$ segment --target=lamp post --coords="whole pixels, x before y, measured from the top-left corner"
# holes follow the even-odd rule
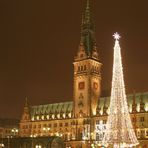
[[[13,128],[11,131],[14,137],[16,136],[17,133],[18,135],[18,129],[17,128]]]
[[[37,137],[35,136],[37,135],[30,135],[31,139],[31,148],[33,148],[34,147],[33,138]]]
[[[48,136],[48,131],[49,133],[50,129],[49,127],[43,127],[43,134],[44,132],[43,136],[45,133],[45,136]]]
[[[1,136],[2,140],[0,144],[0,148],[3,148],[4,146],[3,140],[4,136],[4,133],[2,133],[2,138]]]
[[[10,138],[9,140],[10,136],[7,136],[8,140],[8,148],[10,148]]]
[[[2,143],[0,143],[0,148],[3,148],[4,146],[4,144]]]
[[[42,146],[40,145],[36,145],[35,148],[42,148]]]

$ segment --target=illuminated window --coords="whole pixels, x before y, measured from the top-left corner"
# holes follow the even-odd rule
[[[59,119],[60,118],[60,114],[57,114],[57,118]]]
[[[37,116],[37,120],[39,120],[39,116]]]
[[[71,113],[70,113],[68,115],[71,119]]]
[[[44,120],[44,116],[42,114],[42,120]]]
[[[49,115],[47,115],[46,118],[49,119]]]
[[[64,112],[63,117],[64,119],[66,116]]]
[[[52,116],[52,119],[56,118],[55,117],[54,113]]]

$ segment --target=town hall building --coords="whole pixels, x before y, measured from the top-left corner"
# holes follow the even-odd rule
[[[90,8],[89,0],[86,0],[86,6],[82,18],[81,31],[80,42],[79,47],[73,62],[74,69],[73,78],[73,98],[68,102],[64,102],[51,104],[47,104],[35,106],[29,105],[27,98],[24,107],[20,123],[19,132],[19,136],[24,137],[41,137],[54,136],[61,137],[64,141],[66,147],[71,148],[86,148],[97,145],[98,147],[101,146],[101,141],[103,137],[104,131],[106,127],[106,123],[109,109],[109,105],[110,97],[101,97],[101,72],[102,64],[99,55],[95,35],[95,29]],[[148,146],[148,92],[143,93],[135,93],[127,95],[129,110],[135,131],[141,147]]]

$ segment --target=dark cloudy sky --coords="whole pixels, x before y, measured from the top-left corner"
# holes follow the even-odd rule
[[[15,117],[19,118],[21,115],[25,97],[27,96],[31,105],[65,101],[71,101],[73,94],[73,60],[78,48],[80,37],[81,14],[85,6],[85,0],[0,0],[0,117]],[[111,84],[113,51],[114,40],[112,34],[117,31],[121,34],[122,37],[120,43],[122,50],[122,55],[126,89],[128,93],[133,91],[140,92],[148,91],[148,8],[147,10],[148,2],[147,0],[136,1],[134,0],[91,0],[91,4],[96,26],[96,35],[100,57],[103,64],[102,75],[102,86],[103,90],[110,90]]]

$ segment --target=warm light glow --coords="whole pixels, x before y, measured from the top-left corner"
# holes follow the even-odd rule
[[[119,34],[116,32],[117,33],[113,33],[115,34],[113,35],[115,40],[119,40],[121,38]]]
[[[52,119],[56,118],[55,117],[54,113],[53,115],[52,113]]]
[[[63,114],[63,118],[67,117],[66,116],[64,112]]]
[[[37,120],[39,120],[39,116],[37,116]]]
[[[148,104],[146,104],[145,106],[145,110],[147,113],[148,109]]]
[[[10,131],[15,134],[18,133],[18,129],[14,128]]]
[[[140,104],[137,104],[137,111],[140,112]]]
[[[71,113],[70,113],[68,115],[71,119]]]
[[[60,118],[60,114],[57,114],[57,118],[59,119]]]
[[[47,115],[46,118],[49,119],[49,115]]]
[[[31,120],[34,121],[34,115]]]
[[[111,144],[115,147],[113,148],[121,148],[133,146],[138,145],[138,142],[132,125],[128,108],[127,100],[125,92],[124,80],[123,75],[123,71],[122,64],[120,47],[119,43],[120,35],[117,33],[116,33],[113,35],[115,39],[114,54],[113,68],[112,87],[111,91],[110,108],[110,112],[108,118],[105,132],[102,143],[103,143],[103,145]]]
[[[44,115],[43,114],[41,118],[42,118],[43,121],[44,119]]]

